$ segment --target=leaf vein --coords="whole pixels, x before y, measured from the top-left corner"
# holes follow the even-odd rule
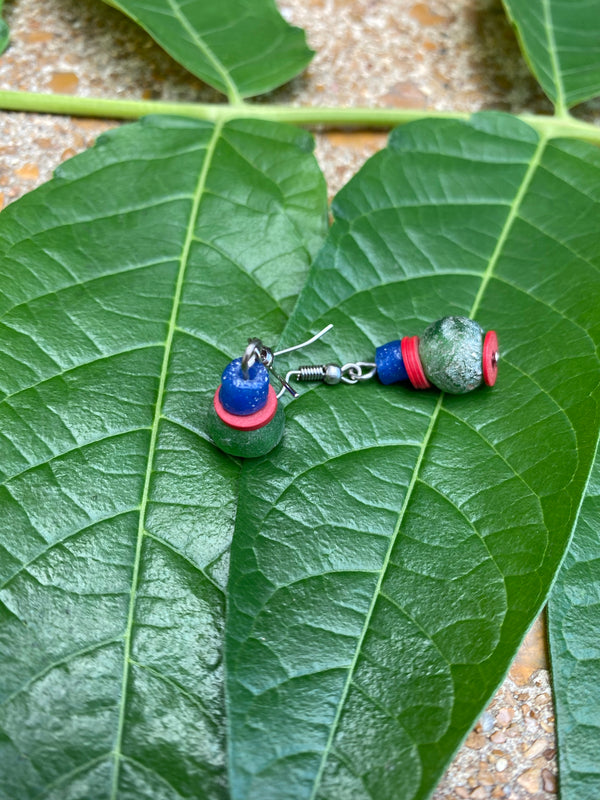
[[[201,200],[215,149],[224,123],[220,122],[215,124],[210,141],[206,149],[193,200],[184,243],[183,244],[167,337],[164,347],[164,352],[158,389],[144,485],[140,509],[140,516],[126,628],[120,706],[114,753],[112,790],[110,796],[112,800],[117,800],[120,770],[120,760],[125,724],[125,712],[130,671],[128,662],[131,655],[133,626],[142,552],[142,545],[145,534],[146,513],[149,501],[150,487],[158,439],[158,432],[161,419],[166,390],[166,385],[173,342],[182,294],[185,274],[188,263],[194,230],[197,222]]]

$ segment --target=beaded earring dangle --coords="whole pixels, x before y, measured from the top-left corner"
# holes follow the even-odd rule
[[[351,384],[377,377],[384,386],[408,380],[415,389],[428,389],[434,386],[447,393],[462,394],[472,391],[482,385],[493,386],[497,376],[499,355],[497,334],[492,329],[486,333],[476,321],[461,316],[448,316],[434,322],[428,326],[421,337],[414,336],[392,341],[376,348],[374,362],[358,361],[341,366],[333,364],[300,367],[287,373],[286,380],[294,379],[298,381],[322,381],[327,384],[347,383]]]
[[[207,420],[208,433],[219,448],[229,454],[242,457],[256,457],[266,454],[278,444],[283,434],[285,422],[283,409],[278,400],[286,390],[295,398],[299,395],[290,385],[288,381],[279,375],[274,368],[275,357],[306,347],[320,338],[334,326],[330,324],[305,342],[275,352],[256,338],[251,338],[242,357],[231,360],[223,372],[220,385],[209,408]],[[270,382],[271,374],[282,387],[277,394]]]
[[[492,330],[485,332],[476,321],[460,316],[447,316],[430,324],[421,336],[404,337],[376,348],[374,362],[359,361],[338,365],[333,363],[303,366],[288,371],[284,379],[274,369],[274,358],[308,346],[320,338],[332,328],[331,324],[305,342],[276,352],[257,339],[250,339],[243,356],[230,362],[223,372],[221,384],[216,392],[208,414],[208,432],[217,446],[225,452],[236,456],[253,457],[264,455],[278,444],[283,434],[285,419],[283,409],[277,400],[287,391],[295,398],[297,394],[289,381],[320,381],[330,385],[341,383],[353,384],[377,377],[384,386],[406,380],[416,389],[428,389],[434,386],[447,393],[464,394],[482,385],[493,386],[497,376],[499,355],[497,334]],[[271,373],[281,386],[277,394],[268,379]]]

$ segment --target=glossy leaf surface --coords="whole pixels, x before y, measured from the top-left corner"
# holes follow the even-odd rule
[[[503,0],[510,17],[515,24],[523,51],[534,74],[558,110],[563,110],[600,94],[600,47],[598,35],[598,22],[600,18],[600,0]]]
[[[57,178],[4,210],[0,218],[0,467],[0,797],[4,800],[66,800],[220,798],[228,797],[224,765],[221,644],[228,551],[235,510],[239,465],[205,440],[204,418],[224,365],[244,348],[250,331],[277,338],[327,224],[325,187],[306,132],[262,122],[232,122],[224,127],[163,118],[121,128],[102,138],[94,149],[60,167]]]
[[[196,3],[185,0],[110,0],[109,4],[121,10],[139,24],[174,58],[191,72],[235,101],[241,98],[260,94],[275,88],[291,79],[306,67],[314,53],[307,47],[304,33],[301,29],[289,25],[281,16],[273,0],[202,0]]]
[[[329,321],[335,324],[326,344],[315,346],[310,358],[317,362],[371,360],[378,344],[422,331],[428,322],[449,314],[465,314],[498,331],[502,349],[497,386],[460,397],[379,384],[310,388],[288,406],[284,442],[260,463],[244,465],[232,552],[226,644],[232,796],[237,800],[403,800],[426,797],[507,670],[522,637],[540,609],[565,550],[595,450],[599,421],[600,153],[588,145],[542,140],[527,126],[504,115],[476,115],[470,123],[424,120],[393,132],[388,148],[372,158],[334,201],[335,222],[284,336],[291,341]]]
[[[600,734],[600,583],[600,459],[597,458],[572,542],[549,601],[549,626],[559,748],[560,790],[561,800],[593,800],[600,796],[600,770],[597,751]]]

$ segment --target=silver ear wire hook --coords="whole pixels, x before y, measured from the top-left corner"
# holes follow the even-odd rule
[[[282,387],[277,395],[278,399],[287,391],[291,394],[293,398],[298,397],[298,393],[291,386],[288,381],[288,377],[284,378],[276,372],[273,366],[274,361],[274,357],[282,355],[306,347],[319,339],[330,330],[334,325],[330,323],[319,332],[304,342],[275,352],[270,348],[265,346],[259,338],[252,338],[248,340],[248,345],[244,352],[241,365],[243,374],[246,379],[248,378],[248,369],[258,360],[275,377]]]
[[[330,330],[333,328],[333,324],[331,323],[324,328],[319,332],[304,342],[300,344],[296,345],[277,351],[272,355],[278,356],[297,350],[302,349],[313,343],[322,337]]]

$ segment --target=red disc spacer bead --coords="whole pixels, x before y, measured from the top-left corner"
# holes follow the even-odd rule
[[[404,337],[401,341],[401,350],[403,362],[411,384],[417,389],[426,389],[432,387],[427,379],[423,369],[418,349],[419,345],[419,336],[412,337]]]
[[[248,431],[258,430],[268,424],[274,417],[277,410],[277,396],[273,387],[269,385],[267,401],[264,407],[252,414],[246,415],[239,415],[233,414],[225,410],[219,399],[220,385],[214,396],[214,407],[218,416],[226,425],[237,430]]]
[[[496,332],[492,330],[487,332],[484,339],[482,360],[483,376],[485,384],[492,387],[496,381],[498,369],[498,340]]]

